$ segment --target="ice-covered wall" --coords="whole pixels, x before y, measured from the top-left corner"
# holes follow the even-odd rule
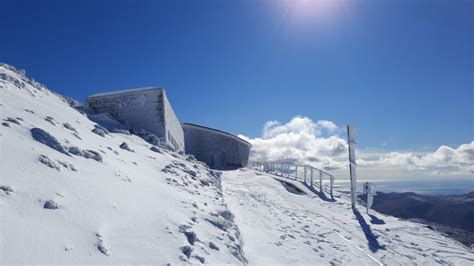
[[[171,106],[171,105],[167,99],[165,91],[163,89],[162,93],[163,99],[162,105],[164,110],[164,119],[166,122],[166,126],[167,134],[166,132],[167,139],[171,144],[177,151],[185,151],[184,133],[183,129],[174,111]]]
[[[159,88],[140,88],[136,89],[104,93],[97,94],[87,97],[86,102],[96,113],[110,113],[115,119],[123,124],[126,128],[133,129],[144,129],[155,134],[160,138],[161,142],[169,145],[178,151],[184,151],[184,134],[179,122],[169,102],[163,89]]]
[[[235,169],[243,167],[247,165],[251,146],[251,144],[231,134],[222,131],[188,123],[184,123],[182,126],[184,130],[186,153],[194,155],[197,159],[206,163],[210,167],[216,169]]]

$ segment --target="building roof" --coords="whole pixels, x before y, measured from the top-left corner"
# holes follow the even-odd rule
[[[163,88],[155,87],[141,87],[143,88],[138,88],[122,90],[106,92],[94,94],[90,96],[86,97],[89,98],[102,97],[118,95],[123,94],[131,94],[139,92],[154,90],[163,90]]]
[[[208,127],[195,124],[189,123],[182,123],[183,127],[186,126],[191,126],[200,128],[212,131],[214,131],[221,134],[231,137],[239,141],[243,142],[247,144],[251,147],[252,147],[252,144],[245,140],[237,136],[227,132],[220,130]]]

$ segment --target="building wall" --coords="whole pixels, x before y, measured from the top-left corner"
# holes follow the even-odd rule
[[[179,151],[184,151],[184,134],[182,128],[175,126],[180,124],[162,88],[146,88],[144,89],[138,89],[105,93],[89,96],[86,100],[87,104],[97,113],[109,113],[118,121],[124,125],[127,129],[144,129],[155,134],[159,137],[161,142],[169,145]]]
[[[240,168],[247,165],[251,146],[251,144],[231,134],[221,131],[196,125],[186,123],[183,124],[186,152],[186,153],[194,155],[197,159],[206,163],[210,167],[216,169],[225,169],[227,170]]]
[[[180,151],[184,151],[185,149],[184,132],[179,121],[166,96],[165,90],[162,94],[164,100],[162,104],[164,111],[164,116],[165,114],[164,120],[166,121],[165,125],[166,131],[166,137],[168,141],[173,146],[175,150]]]

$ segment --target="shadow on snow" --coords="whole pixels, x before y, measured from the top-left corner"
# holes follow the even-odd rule
[[[355,215],[361,227],[368,242],[368,246],[369,248],[372,252],[376,252],[380,249],[385,250],[385,246],[384,245],[380,245],[377,239],[379,237],[374,235],[371,229],[369,224],[368,224],[358,210],[354,209],[353,212]],[[372,218],[372,221],[376,220],[376,221],[380,222],[380,221],[384,223],[383,221],[372,215],[369,216]]]
[[[329,202],[335,202],[335,200],[331,195],[331,198],[328,198],[322,189],[317,189],[312,185],[308,184],[304,182],[302,182],[305,186],[307,188],[312,192],[318,196],[318,197],[324,201]]]

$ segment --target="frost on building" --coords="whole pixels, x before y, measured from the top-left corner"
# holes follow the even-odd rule
[[[127,129],[143,129],[152,133],[158,136],[162,144],[165,144],[177,151],[184,151],[184,133],[180,123],[168,100],[164,89],[160,88],[140,88],[134,89],[102,93],[87,97],[86,101],[87,105],[97,113],[109,113],[118,121],[124,125]]]
[[[250,150],[252,145],[248,142],[236,136],[226,132],[206,127],[188,123],[184,123],[182,126],[184,130],[185,140],[185,145],[186,153],[194,155],[197,159],[206,163],[210,168],[228,170],[244,167],[248,164]]]

